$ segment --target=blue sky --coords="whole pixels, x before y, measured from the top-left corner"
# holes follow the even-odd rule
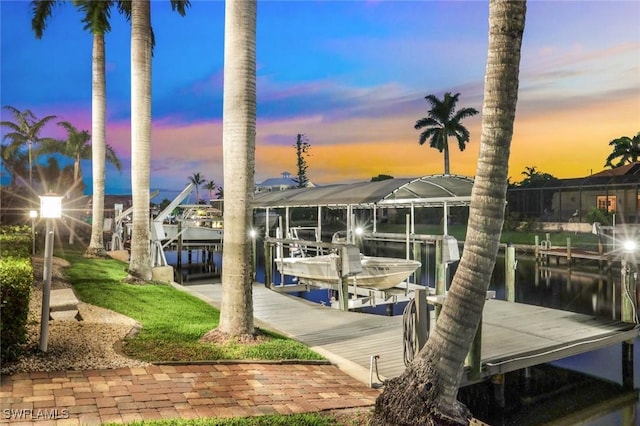
[[[482,1],[258,1],[257,48],[258,108],[256,160],[256,182],[279,175],[283,170],[295,173],[295,134],[305,132],[311,144],[308,176],[319,184],[365,180],[382,173],[398,177],[412,177],[443,172],[443,157],[438,151],[418,144],[418,132],[412,128],[417,119],[427,114],[427,94],[461,93],[459,105],[482,109],[482,92],[487,46],[488,2]],[[602,170],[611,139],[640,132],[640,1],[529,1],[522,55],[519,98],[509,175],[518,182],[525,167],[532,166],[559,177],[583,176]],[[171,11],[169,1],[152,1],[152,23],[156,39],[153,66],[152,189],[180,190],[195,171],[223,186],[221,139],[223,64],[224,3],[220,1],[193,1],[184,18]],[[31,31],[31,13],[29,1],[0,1],[0,104],[33,111],[38,117],[54,114],[82,129],[91,130],[91,35],[82,29],[81,16],[69,3],[57,6],[41,41]],[[107,142],[115,148],[124,166],[122,173],[108,168],[107,193],[128,193],[130,185],[130,31],[128,23],[114,9],[106,42],[107,72]],[[474,176],[482,122],[479,115],[466,121],[472,140],[465,151],[451,151],[451,173]],[[64,136],[53,124],[45,135]],[[83,164],[85,177],[90,178],[90,161]],[[11,119],[3,110],[2,120]]]

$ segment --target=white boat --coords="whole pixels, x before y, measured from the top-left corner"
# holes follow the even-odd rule
[[[417,269],[422,265],[419,261],[403,259],[360,255],[361,272],[349,277],[349,285],[380,290],[388,289],[396,286],[407,279]],[[324,287],[335,287],[339,282],[337,267],[340,257],[336,254],[330,254],[310,257],[294,257],[280,258],[275,260],[276,265],[281,274],[297,277],[300,283]]]
[[[223,236],[223,219],[222,212],[218,209],[205,205],[181,205],[180,208],[184,210],[177,220],[180,223],[163,223],[164,239],[169,240],[176,240],[181,236],[183,241],[201,241],[217,242],[221,241]]]

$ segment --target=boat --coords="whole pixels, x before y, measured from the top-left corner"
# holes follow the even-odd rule
[[[378,290],[385,290],[396,286],[405,280],[421,266],[420,262],[415,260],[372,256],[359,255],[359,260],[361,271],[348,277],[349,285]],[[335,287],[340,281],[337,265],[341,260],[338,254],[332,253],[330,254],[307,257],[289,257],[276,259],[275,264],[281,274],[297,277],[300,283],[310,285],[322,287]]]
[[[176,223],[162,223],[162,229],[165,236],[160,239],[172,241],[177,240],[180,236],[184,242],[218,242],[222,241],[223,235],[223,218],[221,210],[207,205],[181,205],[179,206],[183,211],[179,218],[177,218]]]

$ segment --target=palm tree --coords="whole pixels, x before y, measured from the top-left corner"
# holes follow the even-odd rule
[[[18,150],[27,145],[28,151],[28,162],[29,186],[33,191],[33,153],[34,145],[38,144],[47,138],[40,138],[40,133],[45,125],[50,121],[56,118],[53,114],[38,120],[31,110],[21,111],[12,106],[4,106],[3,108],[9,111],[13,116],[15,121],[1,121],[0,125],[9,129],[9,132],[4,135],[3,140],[8,139],[11,141],[9,145],[11,147],[8,151]]]
[[[610,141],[608,145],[613,146],[613,150],[606,160],[605,167],[609,166],[612,168],[621,166],[627,163],[637,162],[640,157],[640,131],[636,136],[632,137],[624,136]],[[612,161],[619,157],[619,161],[615,164]]]
[[[111,7],[116,3],[112,0],[101,0],[97,1],[83,0],[74,0],[74,4],[84,15],[82,21],[85,25],[85,29],[90,30],[93,36],[92,71],[92,203],[92,222],[91,239],[84,255],[94,257],[104,257],[103,235],[105,182],[106,142],[106,103],[105,44],[104,35],[111,30],[109,21]],[[37,0],[32,2],[33,10],[32,27],[38,39],[42,37],[48,19],[51,15],[52,8],[58,1]],[[129,20],[130,14],[130,2],[117,1],[119,9]]]
[[[29,160],[28,153],[19,149],[21,144],[12,142],[6,145],[0,145],[0,159],[2,164],[11,177],[10,186],[15,189],[19,181],[25,182],[24,178],[28,173],[28,162]]]
[[[526,8],[525,1],[491,0],[489,16],[489,43],[485,82],[480,149],[474,186],[472,192],[467,235],[462,256],[434,330],[425,346],[402,375],[387,382],[384,391],[377,400],[371,425],[468,424],[471,414],[456,398],[463,371],[464,361],[481,319],[487,289],[495,264],[504,217],[506,199],[508,163],[517,98],[520,55]]]
[[[140,280],[147,281],[152,278],[152,274],[149,241],[150,163],[151,107],[151,61],[152,45],[150,19],[150,0],[137,0],[132,2],[131,17],[131,149],[132,156],[131,161],[132,203],[132,226],[129,277],[132,281]]]
[[[206,190],[207,189],[209,193],[209,200],[212,200],[213,198],[213,193],[216,189],[217,187],[214,181],[213,180],[209,180],[208,182],[207,180],[204,186]]]
[[[249,235],[251,224],[251,202],[254,190],[255,145],[256,119],[256,24],[257,0],[228,0],[225,5],[225,35],[223,123],[223,173],[227,198],[224,207],[225,238],[223,243],[222,294],[218,331],[228,336],[253,335],[255,330],[253,320],[251,242]]]
[[[152,272],[149,240],[150,242],[149,213],[150,197],[149,193],[150,181],[151,113],[151,62],[153,38],[151,29],[150,0],[132,0],[131,5],[131,138],[132,223],[131,248],[128,279],[132,281],[149,281],[152,277]],[[186,9],[191,3],[186,0],[171,0],[172,9],[177,11],[182,16],[186,14]]]
[[[200,186],[201,186],[206,183],[206,179],[202,176],[200,172],[197,172],[192,175],[188,177],[189,182],[190,182],[194,185],[196,193],[196,204],[200,204],[200,197],[199,190]]]
[[[456,111],[456,106],[460,93],[456,93],[453,97],[450,92],[446,92],[442,101],[432,94],[425,97],[431,106],[427,116],[416,121],[414,128],[417,130],[426,128],[420,135],[419,142],[422,146],[428,139],[430,147],[435,148],[444,153],[444,172],[446,175],[450,174],[449,159],[449,151],[448,138],[453,135],[458,141],[459,151],[463,151],[469,141],[469,131],[462,125],[461,121],[466,118],[478,114],[477,110],[473,108],[462,108]]]
[[[90,133],[86,130],[79,131],[77,128],[67,121],[57,123],[67,131],[67,139],[63,141],[50,140],[42,143],[38,152],[39,154],[58,153],[73,159],[73,186],[66,191],[72,195],[72,199],[76,199],[81,196],[82,182],[81,160],[86,160],[91,158],[94,151],[92,145],[89,144],[91,137]],[[121,164],[112,147],[105,145],[105,154],[106,160],[120,170]],[[72,220],[70,225],[71,229],[69,243],[73,245],[74,227],[74,221]]]

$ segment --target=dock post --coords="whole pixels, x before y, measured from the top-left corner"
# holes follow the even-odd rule
[[[469,378],[473,380],[477,379],[479,377],[481,370],[481,356],[482,334],[482,319],[479,324],[474,338],[471,344],[466,360],[467,365],[470,367]]]
[[[622,286],[621,291],[621,321],[626,322],[633,323],[638,319],[633,317],[636,315],[635,305],[636,291],[636,279],[637,269],[632,253],[624,253],[622,258],[621,279]],[[622,343],[622,372],[623,386],[628,389],[634,389],[634,365],[633,361],[634,355],[634,340],[627,340]]]
[[[534,256],[537,262],[538,261],[539,263],[540,260],[539,245],[539,236],[537,235],[535,235],[534,242]]]
[[[510,243],[508,243],[506,248],[505,257],[505,272],[506,300],[510,302],[515,302],[515,274],[516,268],[515,251],[515,247]]]
[[[265,239],[264,245],[265,269],[265,284],[270,290],[272,287],[272,268],[273,264],[272,255],[272,251],[270,243]]]
[[[634,340],[628,340],[623,342],[622,343],[622,377],[623,387],[630,390],[635,388],[634,383]]]
[[[491,376],[491,383],[493,390],[493,403],[495,407],[503,409],[506,405],[505,400],[505,377],[504,373],[499,373]]]
[[[178,235],[177,250],[177,271],[179,278],[179,283],[182,284],[184,283],[184,280],[182,272],[182,258],[183,244],[183,240],[181,232],[182,226],[182,222],[179,220],[177,228]]]
[[[446,291],[445,275],[445,266],[442,261],[443,255],[443,238],[439,238],[436,240],[435,257],[435,289],[436,295],[445,295]],[[441,305],[436,305],[435,311],[436,321],[441,310]]]
[[[346,276],[341,277],[340,281],[339,294],[339,302],[340,310],[345,311],[349,311],[348,304],[349,297],[348,286],[349,279],[348,275],[344,275]]]
[[[413,241],[413,259],[422,262],[422,250],[421,241]],[[422,284],[421,280],[422,274],[422,266],[419,266],[414,273],[414,283],[418,284]]]
[[[572,266],[572,262],[571,243],[571,238],[569,237],[567,237],[567,262],[570,268]]]
[[[416,335],[417,339],[416,346],[416,351],[415,355],[419,352],[426,343],[428,339],[430,330],[430,320],[427,299],[427,289],[416,289],[415,293],[416,323]]]

